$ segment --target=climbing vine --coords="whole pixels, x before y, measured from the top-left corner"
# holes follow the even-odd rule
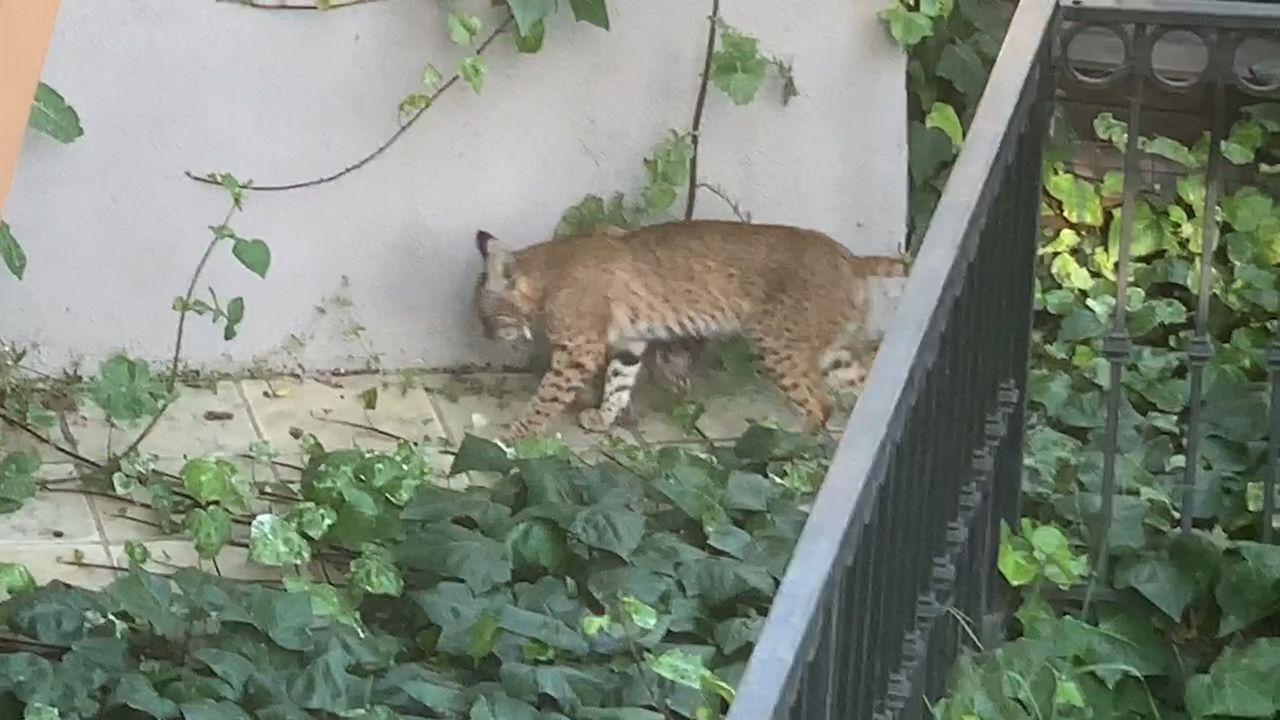
[[[1017,0],[896,0],[878,14],[891,36],[908,52],[907,79],[909,167],[910,187],[909,248],[918,247],[959,151],[1011,19]]]

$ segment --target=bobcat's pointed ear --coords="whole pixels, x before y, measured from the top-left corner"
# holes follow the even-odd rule
[[[514,259],[511,254],[498,246],[497,240],[491,233],[481,230],[476,233],[477,247],[485,262],[485,283],[490,289],[503,290],[511,288],[514,284]]]
[[[491,244],[497,241],[497,238],[487,231],[481,230],[477,230],[475,238],[477,247],[482,257],[487,258],[489,254],[489,248]]]

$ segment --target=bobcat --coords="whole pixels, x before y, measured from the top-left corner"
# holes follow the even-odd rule
[[[854,256],[826,234],[788,226],[698,220],[666,223],[628,232],[612,229],[592,234],[559,237],[512,252],[504,250],[490,233],[478,231],[475,239],[485,265],[476,287],[476,306],[487,337],[509,340],[531,339],[535,323],[541,322],[553,348],[551,363],[526,411],[503,433],[508,440],[536,433],[573,402],[578,392],[607,366],[600,405],[579,412],[578,423],[587,431],[607,432],[629,404],[643,356],[651,343],[662,343],[669,363],[682,360],[681,341],[741,332],[751,340],[782,391],[805,415],[807,428],[818,431],[826,424],[832,405],[827,386],[848,387],[862,384],[878,343],[867,332],[867,277],[904,277],[907,263],[903,258]]]

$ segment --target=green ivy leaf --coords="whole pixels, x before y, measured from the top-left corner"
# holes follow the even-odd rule
[[[420,93],[415,93],[407,96],[401,101],[398,108],[398,112],[403,116],[409,116],[417,114],[423,111],[430,106],[431,100],[428,95]]]
[[[217,503],[239,508],[246,508],[251,489],[235,465],[223,459],[202,457],[188,459],[180,473],[185,489],[201,504]]]
[[[44,82],[40,82],[37,87],[28,122],[28,126],[64,144],[69,144],[83,135],[83,130],[77,113],[58,92]]]
[[[934,20],[925,14],[910,10],[896,0],[890,7],[881,10],[876,14],[887,26],[891,35],[900,47],[909,49],[920,43],[924,38],[934,35]]]
[[[23,278],[27,264],[27,258],[23,249],[12,233],[11,229],[7,222],[0,221],[0,256],[9,272],[19,281]]]
[[[610,30],[610,22],[605,0],[570,0],[570,6],[576,21],[586,22],[606,30]]]
[[[1224,158],[1236,165],[1246,165],[1254,162],[1257,152],[1267,140],[1265,128],[1260,123],[1249,120],[1243,120],[1234,125],[1228,137],[1222,141],[1220,148]]]
[[[586,195],[580,202],[566,210],[562,215],[555,231],[556,236],[588,234],[609,226],[625,229],[630,229],[633,225],[627,214],[624,195],[616,192],[606,204],[602,198],[593,194]]]
[[[535,707],[502,693],[478,696],[472,704],[466,720],[539,720],[543,717]]]
[[[1234,228],[1239,231],[1250,232],[1256,230],[1275,213],[1274,199],[1253,187],[1244,187],[1223,201],[1222,208],[1224,218]]]
[[[447,17],[447,23],[449,38],[453,43],[461,45],[470,45],[481,29],[481,20],[475,16],[454,11],[449,13]],[[440,80],[438,71],[435,72],[434,83],[427,83],[428,76],[424,70],[423,82],[433,88],[439,84]],[[433,66],[428,65],[428,69],[435,70]]]
[[[1050,269],[1052,275],[1063,287],[1075,290],[1088,290],[1093,287],[1094,279],[1087,269],[1083,267],[1070,254],[1062,254],[1055,257],[1051,264]]]
[[[203,699],[194,701],[181,703],[179,708],[183,720],[253,720],[249,714],[239,706],[228,701],[222,700]],[[392,715],[386,720],[400,720]]]
[[[403,592],[404,582],[399,570],[393,562],[390,552],[386,548],[366,543],[362,549],[361,556],[350,563],[351,581],[359,588],[371,594],[398,597]]]
[[[1130,256],[1134,259],[1144,258],[1166,247],[1166,242],[1164,225],[1148,202],[1139,200],[1135,205],[1135,213],[1130,244]],[[1123,208],[1117,208],[1111,212],[1112,219],[1108,231],[1108,253],[1113,257],[1117,257],[1123,228]]]
[[[929,128],[936,128],[944,132],[958,151],[963,146],[963,127],[954,107],[949,104],[941,102],[934,102],[931,107],[925,121],[925,126]]]
[[[22,720],[61,720],[61,713],[55,708],[38,702],[34,702],[27,705],[24,711]]]
[[[1240,542],[1237,546],[1240,558],[1226,567],[1214,592],[1223,614],[1218,631],[1221,637],[1247,627],[1280,609],[1280,547],[1260,543]]]
[[[1053,173],[1048,179],[1045,188],[1050,195],[1061,203],[1064,217],[1071,223],[1097,227],[1103,224],[1101,201],[1094,184],[1072,173]]]
[[[523,609],[509,604],[502,609],[498,617],[498,624],[502,629],[520,636],[540,641],[553,648],[581,655],[588,653],[588,646],[578,631],[559,620],[548,615]]]
[[[671,131],[668,138],[654,147],[650,156],[644,159],[644,165],[648,182],[642,193],[645,209],[651,213],[665,212],[675,202],[679,190],[689,182],[689,166],[693,151],[689,135]]]
[[[1109,142],[1118,149],[1123,151],[1127,142],[1127,123],[1119,120],[1111,112],[1105,112],[1097,115],[1092,123],[1096,136],[1101,140]]]
[[[401,552],[402,562],[409,568],[430,571],[442,576],[462,579],[473,592],[484,592],[511,579],[512,564],[504,545],[477,532],[449,523],[435,523],[427,530],[411,536],[408,541],[408,548],[431,547],[432,553]]]
[[[1116,587],[1132,587],[1173,620],[1178,622],[1187,606],[1191,603],[1196,591],[1195,580],[1164,555],[1149,554],[1134,559],[1117,569]]]
[[[119,421],[134,421],[158,413],[162,403],[168,400],[171,394],[163,379],[154,376],[149,365],[145,360],[131,358],[123,353],[116,353],[101,364],[98,376],[89,384],[89,396],[111,419]]]
[[[554,12],[556,5],[555,0],[506,0],[516,24],[518,32],[522,35],[529,35],[533,30],[533,26]]]
[[[1140,138],[1138,145],[1141,150],[1164,158],[1180,164],[1187,168],[1192,169],[1198,167],[1199,161],[1185,145],[1166,137]]]
[[[664,716],[660,713],[652,710],[637,707],[613,708],[584,707],[579,710],[578,717],[582,720],[664,720]]]
[[[284,519],[301,533],[314,540],[319,540],[337,520],[337,512],[331,507],[319,505],[309,500],[293,504]]]
[[[372,688],[371,679],[350,674],[347,669],[351,661],[347,654],[335,648],[328,651],[314,660],[297,676],[289,684],[289,697],[302,708],[343,715],[368,706]]]
[[[434,64],[429,63],[424,66],[421,77],[421,82],[428,92],[434,92],[438,90],[443,80],[442,74]]]
[[[506,544],[511,556],[513,565],[517,569],[531,568],[553,573],[560,572],[569,556],[564,532],[550,521],[534,519],[516,524],[507,535]]]
[[[951,42],[944,47],[936,67],[937,75],[946,79],[972,103],[980,96],[985,86],[988,73],[987,66],[975,50],[964,42]]]
[[[28,500],[34,496],[36,488],[35,474],[42,464],[38,454],[28,451],[13,451],[5,454],[0,459],[0,513],[15,512]]]
[[[514,467],[514,463],[503,448],[491,440],[468,434],[463,439],[455,456],[448,473],[451,477],[458,474],[471,471],[507,473]]]
[[[196,508],[189,512],[184,521],[184,526],[187,537],[192,541],[199,556],[205,559],[214,559],[224,546],[231,540],[232,534],[231,516],[225,509],[219,506],[206,508]]]
[[[138,565],[142,565],[150,560],[150,552],[146,546],[142,543],[137,541],[126,541],[124,548],[126,556],[131,564]]]
[[[310,547],[304,538],[283,518],[270,514],[260,514],[251,522],[249,556],[252,561],[261,564],[274,566],[303,564],[309,561],[311,556]]]
[[[630,558],[642,539],[645,527],[645,516],[623,507],[594,506],[579,512],[569,530],[577,539],[586,545],[611,552],[626,560]]]
[[[494,651],[501,636],[500,627],[496,616],[486,611],[480,615],[470,629],[470,641],[467,654],[474,661],[480,661]]]
[[[676,649],[671,649],[656,657],[651,656],[646,663],[651,670],[656,674],[679,685],[696,689],[701,689],[704,675],[709,672],[699,656]]]
[[[1059,340],[1065,342],[1074,342],[1101,337],[1106,334],[1107,327],[1092,310],[1076,307],[1063,321],[1058,336]]]
[[[179,709],[176,703],[160,695],[152,683],[146,676],[136,672],[127,674],[120,678],[113,691],[109,701],[109,705],[124,705],[147,714],[151,717],[161,720],[178,717]]]
[[[260,239],[248,239],[236,237],[233,243],[232,251],[234,256],[242,265],[261,278],[265,278],[269,269],[271,258],[270,249],[266,242]]]
[[[919,122],[912,122],[909,127],[909,168],[912,181],[917,184],[923,184],[935,175],[941,167],[955,156],[955,148],[947,134],[940,129],[927,127]]]
[[[754,37],[726,28],[720,33],[720,47],[712,54],[711,82],[719,89],[729,96],[736,105],[745,105],[752,101],[763,83],[767,62],[758,49],[758,42]]]
[[[658,625],[658,615],[656,610],[633,596],[624,594],[619,598],[620,608],[622,612],[632,624],[643,630],[651,630]]]
[[[11,596],[35,590],[36,582],[29,569],[24,564],[0,561],[0,591],[4,592]]]
[[[532,26],[528,35],[516,31],[516,45],[518,52],[528,54],[537,53],[542,49],[545,37],[545,25],[542,20],[538,20]]]
[[[1029,584],[1039,576],[1040,565],[1029,550],[1017,548],[1007,542],[1002,542],[999,548],[997,566],[1003,576],[1010,585],[1017,587]]]
[[[245,305],[242,297],[237,296],[229,301],[225,312],[224,340],[229,341],[235,338],[238,333],[238,326],[244,317]]]
[[[763,512],[768,510],[770,500],[779,495],[779,488],[770,480],[762,475],[740,471],[734,471],[729,476],[722,506],[727,510],[737,510]]]
[[[1224,717],[1253,718],[1273,718],[1280,709],[1280,693],[1277,689],[1275,679],[1280,670],[1280,640],[1273,638],[1258,638],[1243,647],[1227,647],[1213,663],[1208,673],[1192,677],[1187,683],[1185,698],[1188,711],[1193,718]]]
[[[1044,294],[1042,300],[1045,310],[1054,315],[1061,316],[1067,315],[1078,308],[1076,295],[1073,291],[1065,289],[1055,289]]]
[[[375,682],[374,695],[386,702],[391,702],[399,706],[405,706],[413,702],[420,703],[441,717],[460,717],[466,706],[464,689],[457,683],[442,675],[428,670],[418,664],[402,664],[391,668]],[[405,702],[398,702],[400,694],[404,696]]]

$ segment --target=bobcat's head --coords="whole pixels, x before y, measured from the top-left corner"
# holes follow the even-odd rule
[[[491,340],[498,339],[511,342],[531,340],[533,336],[532,325],[536,304],[531,292],[532,282],[526,277],[519,275],[516,260],[512,254],[497,246],[497,239],[488,232],[481,230],[476,233],[476,243],[484,262],[484,268],[477,281],[475,292],[475,306],[486,337]]]

